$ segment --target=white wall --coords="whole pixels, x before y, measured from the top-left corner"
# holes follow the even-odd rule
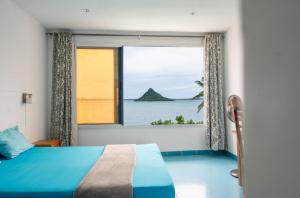
[[[22,131],[29,140],[32,141],[45,138],[46,134],[46,112],[47,94],[46,55],[46,49],[45,30],[37,21],[21,9],[11,0],[0,0],[0,7],[0,64],[0,130],[13,126],[19,125]],[[33,93],[33,103],[25,106],[21,102],[22,92]]]
[[[243,99],[243,66],[242,68],[243,62],[243,49],[242,34],[240,20],[240,15],[238,14],[235,18],[233,25],[226,33],[225,40],[225,102],[227,102],[229,96],[234,94],[239,96]],[[237,153],[236,138],[236,134],[231,133],[235,128],[234,124],[226,117],[227,135],[228,151],[236,155]]]
[[[300,118],[300,94],[299,90],[300,82],[300,58],[300,27],[299,23],[300,15],[300,0],[275,0],[271,1],[251,0],[243,0],[242,5],[244,49],[244,77],[246,118],[245,143],[246,148],[245,159],[245,190],[246,198],[291,198],[300,197],[300,193],[299,189],[300,185],[300,157],[299,150],[300,130],[299,126]]]
[[[205,130],[204,126],[139,126],[134,127],[124,126],[126,127],[120,126],[81,126],[79,129],[79,145],[95,145],[118,144],[124,144],[133,143],[138,144],[157,143],[161,151],[172,151],[195,150],[205,150],[207,149],[205,141]]]

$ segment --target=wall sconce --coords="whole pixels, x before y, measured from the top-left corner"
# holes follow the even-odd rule
[[[32,102],[32,94],[24,93],[22,95],[22,102],[25,104],[31,104]]]

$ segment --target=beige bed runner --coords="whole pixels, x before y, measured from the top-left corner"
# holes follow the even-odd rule
[[[134,171],[135,163],[135,149],[136,145],[132,144],[122,145],[107,145],[101,157],[99,158],[76,190],[74,197],[77,198],[133,198],[132,179]]]

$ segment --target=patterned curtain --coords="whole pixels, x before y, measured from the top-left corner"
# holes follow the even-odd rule
[[[205,104],[207,132],[207,143],[209,148],[213,150],[224,150],[227,146],[225,126],[224,106],[223,85],[223,73],[224,68],[223,53],[223,40],[224,36],[222,33],[206,34],[205,36],[204,47],[205,67],[204,84],[205,82],[204,90]]]
[[[51,113],[50,138],[53,139],[59,139],[62,146],[71,146],[72,117],[72,34],[67,32],[62,32],[58,33],[53,33],[53,54],[52,77],[52,90]]]

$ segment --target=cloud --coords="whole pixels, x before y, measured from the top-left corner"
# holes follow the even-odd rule
[[[177,98],[186,98],[193,97],[201,88],[194,83],[195,80],[199,80],[203,75],[203,53],[202,48],[195,48],[187,47],[189,48],[177,47],[124,47],[124,90],[125,98],[137,98],[149,88],[153,88],[166,97]]]
[[[139,74],[141,75],[133,74],[126,74],[124,77],[125,81],[136,82],[142,82],[158,80],[174,80],[180,78],[190,78],[194,79],[196,75],[196,79],[199,79],[199,77],[197,77],[197,74],[181,74],[167,75],[163,75],[145,74]]]
[[[196,48],[188,47],[190,48],[176,47],[125,47],[124,54],[124,72],[127,74],[135,74],[152,75],[150,74],[159,75],[166,75],[187,74],[191,74],[198,73],[202,72],[202,67],[195,67],[195,65],[203,65],[203,52],[202,48]]]
[[[169,87],[170,88],[159,89],[162,91],[166,91],[179,90],[191,88],[194,88],[195,86],[191,84],[192,85],[183,86]]]

